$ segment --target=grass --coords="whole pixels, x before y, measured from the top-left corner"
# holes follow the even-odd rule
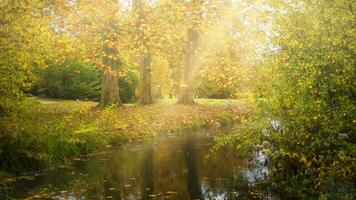
[[[96,106],[98,102],[91,101],[87,101],[75,100],[77,101],[69,100],[58,99],[44,98],[33,97],[26,99],[29,100],[33,100],[40,103],[44,105],[51,105],[48,107],[63,107],[61,108],[69,106],[72,109],[78,106],[91,107],[92,107]],[[195,99],[196,103],[200,106],[206,106],[227,107],[231,107],[242,106],[246,104],[246,99],[242,99],[238,100],[236,99]],[[154,105],[159,105],[163,106],[174,105],[176,104],[177,100],[176,98],[166,98],[158,100],[157,101]],[[123,104],[126,106],[134,106],[137,104]]]
[[[236,99],[195,99],[196,103],[201,106],[208,106],[227,107],[232,107],[245,105],[245,99],[238,100]],[[177,99],[176,98],[172,98],[170,99],[163,99],[158,101],[157,104],[166,105],[174,105],[177,101]]]
[[[26,170],[35,169],[65,164],[70,158],[100,150],[105,147],[124,143],[145,141],[153,137],[172,132],[205,128],[216,130],[229,125],[238,120],[243,113],[242,101],[220,100],[197,100],[198,104],[189,106],[185,105],[176,105],[173,100],[164,100],[148,106],[140,106],[133,104],[129,104],[122,107],[109,107],[103,110],[96,109],[97,102],[85,101],[74,101],[51,99],[31,98],[24,101],[18,111],[9,116],[1,116],[0,134],[0,168],[11,173],[19,173]]]

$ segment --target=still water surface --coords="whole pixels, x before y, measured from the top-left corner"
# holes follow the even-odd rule
[[[212,199],[270,199],[267,189],[262,187],[264,174],[266,169],[262,167],[256,168],[249,167],[248,162],[238,158],[235,151],[228,149],[211,155],[211,148],[213,144],[213,138],[205,133],[181,133],[157,139],[149,143],[124,145],[119,148],[109,148],[101,153],[76,159],[70,167],[61,167],[15,181],[10,186],[15,192],[15,196],[22,198],[37,199],[116,199],[120,200],[126,199]]]

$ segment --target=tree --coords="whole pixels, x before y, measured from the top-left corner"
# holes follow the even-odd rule
[[[355,19],[354,11],[355,7],[354,2],[345,0],[325,1],[293,1],[275,0],[268,3],[264,8],[269,11],[272,22],[270,26],[272,30],[271,39],[272,47],[266,56],[264,66],[261,70],[262,78],[258,86],[254,106],[257,108],[247,121],[238,128],[236,135],[228,139],[237,141],[239,152],[245,147],[245,142],[250,144],[249,151],[255,152],[254,144],[259,143],[269,144],[263,149],[269,159],[269,167],[272,173],[270,180],[282,199],[353,199],[353,184],[355,177],[356,164],[355,153],[355,130],[354,121],[356,109],[354,105],[355,83],[355,61],[354,57],[355,47],[354,43],[355,39],[353,23]],[[280,124],[278,131],[270,125]]]
[[[355,155],[354,134],[355,130],[354,126],[355,108],[354,103],[355,81],[355,36],[353,27],[355,3],[347,0],[336,0],[334,1],[273,1],[271,5],[274,11],[274,25],[273,30],[277,32],[273,42],[277,49],[272,53],[269,71],[274,76],[269,76],[268,92],[266,96],[268,100],[264,108],[268,113],[284,122],[285,135],[272,137],[275,148],[271,155],[273,167],[277,168],[278,163],[285,163],[284,169],[294,182],[284,182],[276,177],[275,181],[279,183],[281,188],[286,188],[286,194],[303,198],[307,196],[320,196],[328,191],[324,189],[337,187],[336,179],[343,183],[352,182],[356,165]],[[329,199],[342,199],[347,196],[347,188],[345,187],[337,191],[330,191]],[[313,179],[306,179],[307,175],[304,170],[309,170]],[[314,188],[305,194],[304,188]],[[294,188],[295,184],[302,187]],[[290,179],[283,177],[284,181]],[[294,172],[290,173],[291,168]]]
[[[54,42],[54,38],[52,33],[48,26],[49,22],[48,12],[46,12],[47,5],[42,1],[36,0],[26,3],[19,0],[12,1],[0,1],[0,74],[0,108],[5,110],[7,109],[22,96],[23,91],[30,87],[34,70],[38,68],[42,68],[46,66],[46,60],[52,59],[53,53],[49,50],[53,48]]]
[[[103,63],[105,66],[109,66],[110,70],[102,70],[102,79],[101,92],[101,96],[99,104],[99,107],[104,107],[108,105],[113,104],[121,105],[121,102],[119,94],[119,89],[117,73],[116,73],[120,64],[116,57],[114,57],[118,54],[116,47],[110,46],[108,45],[110,44],[105,44],[104,51],[105,55],[103,57]]]
[[[199,36],[199,30],[201,27],[200,22],[201,24],[202,12],[202,7],[204,3],[204,0],[194,0],[190,2],[189,8],[190,8],[188,15],[190,16],[190,23],[188,27],[187,34],[187,39],[185,56],[184,61],[183,84],[180,90],[180,94],[178,102],[180,104],[193,104],[194,102],[193,85],[194,71],[196,67],[197,57],[197,51]]]
[[[124,28],[126,21],[124,21],[125,18],[120,15],[120,5],[118,1],[110,1],[102,0],[93,2],[93,1],[84,0],[75,2],[71,1],[56,4],[57,12],[53,18],[57,18],[57,23],[56,25],[59,33],[65,35],[72,40],[72,42],[77,44],[75,48],[77,48],[83,59],[93,63],[98,67],[102,69],[102,79],[101,96],[99,104],[99,107],[104,107],[110,104],[114,104],[121,105],[121,101],[119,95],[118,81],[119,69],[122,65],[120,61],[120,50],[124,48],[125,44],[125,39],[127,32]]]
[[[140,56],[139,62],[141,71],[141,75],[140,98],[140,104],[145,105],[153,103],[152,94],[152,76],[151,71],[152,54],[147,35],[145,34],[147,30],[147,21],[146,17],[147,11],[145,11],[145,2],[142,0],[134,0],[134,7],[137,16],[136,24],[138,35],[138,42],[139,46]]]

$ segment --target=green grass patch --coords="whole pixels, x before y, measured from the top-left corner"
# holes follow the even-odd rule
[[[11,173],[18,173],[22,171],[65,164],[70,158],[100,150],[108,145],[116,145],[130,142],[147,141],[154,137],[167,133],[207,128],[212,129],[219,129],[227,126],[235,121],[236,117],[242,114],[240,106],[241,102],[235,102],[231,105],[228,100],[197,100],[198,104],[190,106],[184,105],[177,105],[167,101],[148,106],[140,106],[133,104],[129,104],[122,107],[109,107],[103,110],[97,110],[96,102],[86,101],[76,101],[45,99],[26,99],[14,113],[1,117],[0,164],[1,169]]]

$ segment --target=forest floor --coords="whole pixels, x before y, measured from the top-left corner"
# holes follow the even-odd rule
[[[126,104],[121,107],[109,107],[103,110],[96,109],[97,102],[50,99],[32,97],[24,101],[19,109],[10,116],[0,116],[2,134],[0,140],[2,170],[16,173],[30,169],[39,169],[60,164],[64,164],[73,157],[97,151],[101,149],[124,143],[145,141],[156,136],[168,133],[200,129],[211,129],[211,134],[240,121],[247,111],[244,101],[232,100],[215,100],[197,99],[195,105],[176,105],[174,99],[160,101],[152,105],[146,106],[139,106],[135,104]]]

